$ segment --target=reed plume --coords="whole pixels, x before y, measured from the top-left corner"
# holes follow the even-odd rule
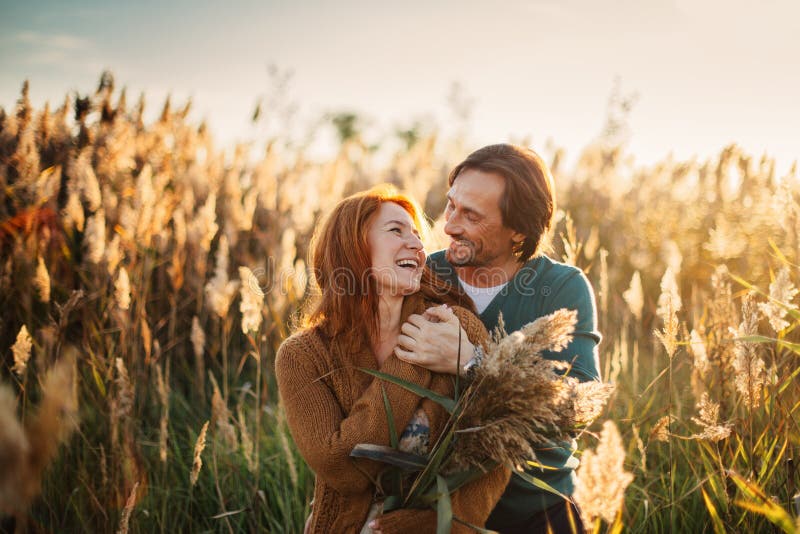
[[[657,311],[656,314],[666,322],[667,318],[670,314],[679,312],[682,308],[682,303],[677,282],[677,276],[672,267],[668,267],[663,276],[660,283],[661,293],[658,299]]]
[[[115,363],[116,375],[114,380],[116,388],[116,395],[109,395],[109,416],[111,427],[111,439],[112,447],[117,447],[119,443],[119,433],[120,425],[127,425],[133,406],[135,392],[131,384],[128,373],[123,360],[120,358],[115,358]]]
[[[136,501],[139,482],[136,482],[133,486],[129,496],[127,500],[120,520],[120,524],[116,534],[128,534],[130,520]]]
[[[661,442],[668,442],[670,439],[670,425],[674,418],[673,416],[667,415],[658,419],[651,429],[649,439]]]
[[[202,394],[205,390],[205,372],[204,351],[206,340],[205,332],[200,325],[198,317],[194,316],[192,320],[190,339],[195,360],[195,370],[197,378],[197,386]]]
[[[761,405],[763,388],[766,381],[765,362],[759,355],[759,344],[743,339],[757,334],[758,320],[757,308],[754,293],[748,292],[742,300],[742,321],[736,330],[731,329],[731,333],[736,337],[732,367],[735,372],[734,379],[735,388],[741,397],[745,405],[750,409],[757,408]]]
[[[634,273],[631,279],[629,287],[623,294],[623,298],[627,304],[631,312],[638,321],[641,321],[644,304],[644,299],[640,272],[637,269]]]
[[[190,224],[189,229],[189,235],[192,242],[197,244],[202,251],[208,252],[212,241],[217,232],[219,227],[216,221],[216,207],[217,199],[215,193],[210,193],[205,202]]]
[[[257,332],[262,320],[262,310],[264,302],[264,294],[259,286],[258,281],[250,269],[241,265],[239,268],[241,300],[240,303],[240,311],[242,315],[241,327],[244,334],[251,332]]]
[[[168,450],[167,446],[168,438],[169,408],[169,367],[167,366],[166,378],[160,367],[157,362],[155,365],[157,389],[159,400],[162,406],[162,413],[159,425],[159,456],[162,462],[166,463]]]
[[[665,296],[663,303],[663,307],[659,308],[659,315],[664,322],[662,330],[656,330],[654,334],[664,347],[669,359],[673,359],[678,347],[679,322],[677,316],[677,311],[673,306],[673,302],[674,294],[668,290],[666,292],[662,292],[662,296]]]
[[[126,268],[122,266],[119,271],[118,277],[114,284],[115,290],[115,299],[119,308],[123,310],[128,310],[131,302],[131,295],[130,282]]]
[[[13,391],[6,385],[0,383],[0,514],[12,514],[22,509],[22,497],[18,491],[18,482],[26,479],[28,461],[31,446],[24,428],[17,416],[17,403]]]
[[[689,350],[693,357],[693,369],[698,374],[701,379],[705,378],[709,370],[709,362],[705,342],[696,329],[692,329],[690,333],[689,346],[688,344]]]
[[[213,390],[212,397],[212,412],[211,421],[215,429],[215,435],[218,435],[225,447],[229,450],[233,450],[237,447],[238,443],[234,426],[230,423],[231,415],[226,402],[223,397],[216,380],[211,372],[209,372],[209,378],[211,382]]]
[[[33,282],[37,292],[37,296],[41,302],[46,303],[50,301],[51,286],[51,282],[49,274],[43,258],[40,255],[37,259],[37,265]]]
[[[579,505],[584,523],[590,529],[596,519],[600,518],[608,524],[613,524],[623,508],[626,489],[633,479],[633,475],[625,470],[625,450],[618,430],[613,421],[605,421],[596,450],[585,450],[581,458],[581,464],[577,471],[578,476],[574,494],[574,499]]]
[[[119,234],[115,234],[111,240],[107,244],[105,248],[104,257],[106,264],[107,271],[112,277],[117,267],[123,259],[124,255],[120,248],[120,238]]]
[[[719,413],[720,407],[719,403],[712,402],[707,392],[704,392],[699,402],[697,403],[698,413],[698,417],[692,417],[691,420],[702,428],[702,433],[692,435],[692,439],[702,439],[714,442],[720,441],[729,437],[731,433],[733,425],[730,423],[720,423],[719,418]]]
[[[0,512],[7,514],[23,514],[40,491],[42,476],[45,470],[55,457],[61,444],[65,442],[78,425],[78,405],[74,349],[68,348],[65,352],[65,356],[46,372],[42,384],[42,398],[33,416],[22,425],[16,418],[16,403],[10,390],[4,386],[0,386],[0,468]]]
[[[62,211],[62,218],[66,228],[73,228],[79,232],[83,232],[85,223],[85,215],[77,191],[73,191],[69,192],[67,201]]]
[[[456,471],[479,465],[488,458],[507,465],[517,466],[536,459],[535,447],[571,439],[576,429],[596,417],[613,389],[610,384],[581,384],[575,378],[558,374],[559,369],[563,370],[569,365],[543,358],[542,353],[546,351],[560,352],[570,343],[578,315],[574,310],[562,309],[526,325],[522,329],[504,337],[497,337],[488,346],[484,360],[476,370],[458,425],[458,439],[447,471]]]
[[[84,245],[86,252],[86,256],[88,261],[95,264],[101,262],[104,256],[106,243],[106,221],[104,211],[101,207],[86,222],[86,228],[84,234]]]
[[[197,483],[198,477],[203,464],[202,459],[202,452],[204,451],[206,444],[206,435],[209,424],[207,420],[202,427],[195,444],[192,465],[192,469],[190,473],[190,485],[193,486]]]
[[[19,331],[12,349],[14,361],[13,371],[19,376],[22,376],[25,372],[30,357],[33,344],[33,341],[25,325],[22,325]]]
[[[102,197],[99,183],[91,164],[91,151],[88,149],[84,149],[73,163],[70,170],[70,174],[75,177],[82,198],[88,210],[93,213],[102,207]]]
[[[241,401],[237,406],[237,420],[240,436],[241,450],[246,462],[249,471],[254,474],[258,468],[254,454],[254,443],[247,426],[247,425],[242,404]]]
[[[780,332],[789,326],[789,322],[784,319],[788,312],[787,308],[792,306],[792,301],[798,292],[791,281],[788,267],[783,267],[769,286],[769,301],[765,303],[758,303],[758,307],[764,316],[776,332]]]
[[[219,239],[216,257],[216,263],[213,278],[206,284],[205,289],[207,300],[207,305],[210,310],[221,319],[226,316],[232,300],[238,286],[237,282],[229,280],[227,271],[228,267],[228,256],[229,254],[227,237],[223,234]]]

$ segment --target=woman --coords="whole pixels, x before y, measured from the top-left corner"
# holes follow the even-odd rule
[[[455,301],[425,268],[425,255],[419,234],[424,225],[420,211],[410,199],[391,189],[375,189],[349,197],[336,205],[312,243],[312,269],[321,293],[306,321],[306,328],[283,342],[276,357],[276,374],[289,428],[302,455],[316,475],[313,508],[305,531],[324,533],[379,532],[383,534],[406,532],[436,532],[436,511],[404,509],[380,515],[381,495],[375,483],[383,466],[377,462],[348,456],[358,443],[389,445],[390,436],[383,396],[385,391],[391,405],[395,429],[404,429],[400,447],[424,455],[439,436],[448,416],[441,406],[390,383],[372,377],[358,368],[376,369],[452,397],[453,379],[398,360],[394,353],[401,326],[411,313],[424,313],[430,306]],[[475,525],[482,525],[505,488],[510,472],[502,467],[455,491],[452,497],[453,516]],[[482,343],[488,336],[481,322],[471,312],[459,307],[435,310],[440,318],[455,312],[471,343]],[[469,528],[454,522],[452,532],[471,532]]]

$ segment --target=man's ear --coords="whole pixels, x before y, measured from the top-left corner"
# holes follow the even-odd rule
[[[512,243],[513,241],[514,246],[520,246],[522,243],[526,238],[527,237],[523,234],[518,232],[514,232],[511,237]]]

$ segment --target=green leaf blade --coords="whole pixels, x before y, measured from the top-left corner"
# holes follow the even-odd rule
[[[404,388],[422,397],[427,398],[441,405],[447,412],[452,414],[456,407],[456,402],[450,398],[418,385],[404,380],[394,376],[371,369],[365,368],[359,368],[359,370],[376,377]]]
[[[396,427],[395,429],[393,411],[385,389],[381,383],[381,388],[388,426],[389,430],[391,447],[397,449],[399,441]]]
[[[438,498],[436,507],[437,509],[437,534],[450,534],[452,525],[452,505],[448,488],[447,483],[442,476],[437,475],[437,492]]]
[[[388,464],[402,469],[406,471],[418,471],[422,470],[426,467],[427,461],[424,457],[417,455],[397,450],[391,447],[371,444],[357,444],[351,451],[350,456],[356,458],[364,458]]]

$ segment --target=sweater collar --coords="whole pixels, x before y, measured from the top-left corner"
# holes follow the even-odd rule
[[[341,355],[347,354],[351,354],[355,361],[363,365],[369,362],[373,366],[377,364],[376,360],[370,346],[362,336],[353,339],[358,344],[349,347],[345,346],[344,340],[339,335],[331,342],[331,349]],[[422,314],[427,307],[422,293],[418,291],[405,297],[402,303],[400,321],[401,325],[407,321],[409,316],[413,314]]]
[[[426,307],[423,295],[418,290],[418,292],[408,295],[404,298],[401,310],[401,324],[407,321],[408,317],[413,314],[421,314],[425,311]]]

